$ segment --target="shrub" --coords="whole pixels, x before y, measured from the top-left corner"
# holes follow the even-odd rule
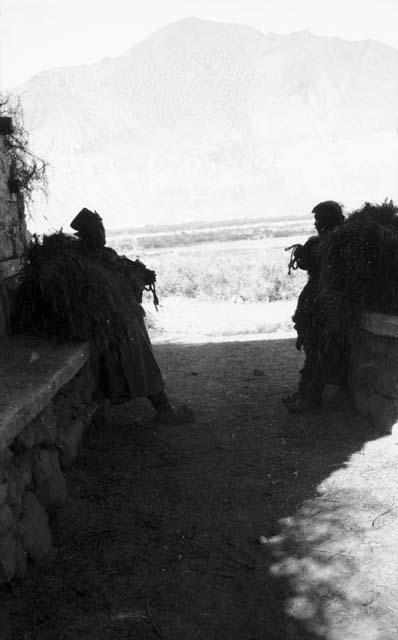
[[[142,259],[157,272],[157,287],[160,297],[179,296],[212,300],[251,302],[265,302],[289,299],[296,297],[306,281],[306,274],[302,273],[287,274],[287,256],[277,256],[276,252],[269,252],[270,255],[258,255],[240,256],[239,259],[229,253],[224,253],[215,258],[212,252],[208,254],[183,254],[177,255],[163,254],[155,256],[147,256]]]
[[[4,136],[5,145],[10,164],[10,168],[11,176],[18,181],[19,192],[21,193],[24,203],[29,211],[32,204],[34,191],[39,190],[47,196],[48,192],[47,169],[47,163],[33,153],[30,147],[30,143],[29,134],[25,127],[22,107],[19,98],[13,98],[10,96],[0,98],[0,115],[7,115],[12,117],[13,125],[13,133],[9,135]]]

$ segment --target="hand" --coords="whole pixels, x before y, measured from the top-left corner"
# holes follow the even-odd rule
[[[147,269],[145,271],[145,283],[146,285],[150,285],[155,284],[156,280],[156,275],[155,271]]]

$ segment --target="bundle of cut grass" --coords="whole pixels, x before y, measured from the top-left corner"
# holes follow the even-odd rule
[[[23,280],[17,292],[13,321],[13,330],[33,333],[44,336],[55,337],[60,340],[88,340],[99,354],[111,349],[113,344],[130,338],[131,317],[132,313],[142,314],[141,308],[135,299],[132,282],[98,257],[85,254],[79,241],[72,237],[62,233],[57,233],[50,236],[45,236],[40,243],[36,237],[29,252]]]
[[[359,319],[360,312],[364,310],[393,314],[398,314],[398,209],[392,201],[386,202],[379,205],[367,203],[360,209],[352,213],[344,224],[321,240],[320,247],[322,258],[318,292],[316,306],[317,320],[320,331],[321,346],[327,347],[333,339],[344,343],[350,331],[356,327]]]

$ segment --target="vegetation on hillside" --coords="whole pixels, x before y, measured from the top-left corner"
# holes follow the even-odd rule
[[[28,211],[30,211],[33,200],[33,195],[36,190],[41,191],[46,197],[48,193],[47,166],[46,161],[34,154],[31,148],[29,132],[25,129],[23,110],[19,98],[8,96],[0,96],[0,116],[11,116],[13,125],[13,132],[3,137],[10,164],[10,177],[16,181],[16,188],[22,196]]]
[[[295,221],[279,226],[269,221],[262,224],[247,224],[239,228],[225,223],[223,227],[194,232],[189,229],[184,232],[175,230],[167,234],[150,234],[144,237],[111,235],[109,243],[115,250],[132,258],[138,256],[152,269],[157,272],[157,288],[161,298],[173,296],[218,301],[263,302],[291,299],[297,297],[306,280],[306,274],[300,273],[288,274],[288,256],[283,250],[283,242],[278,246],[273,246],[266,241],[273,238],[303,235],[309,236],[312,219],[305,228],[302,220],[298,226]],[[234,244],[237,240],[247,242]],[[250,242],[264,240],[260,243]]]
[[[176,230],[169,232],[135,236],[133,235],[121,238],[113,235],[109,244],[125,252],[144,251],[152,249],[163,249],[194,246],[206,243],[251,240],[265,240],[269,238],[286,238],[293,235],[309,235],[309,225],[298,225],[293,222],[282,226],[276,226],[269,223],[260,226],[248,225],[237,227],[228,226],[203,230],[192,230],[188,227],[183,230]]]
[[[134,226],[110,230],[108,236],[114,238],[118,236],[135,235],[145,235],[183,231],[204,230],[237,227],[259,227],[264,226],[268,227],[283,224],[290,225],[292,222],[292,216],[278,216],[272,215],[267,217],[247,218],[248,217],[217,220],[194,220],[164,224],[148,224],[141,226]],[[307,221],[302,218],[298,218],[294,221],[300,224]]]
[[[298,295],[306,280],[305,273],[296,273],[289,276],[287,272],[287,260],[281,249],[277,251],[261,252],[253,252],[237,255],[232,252],[226,252],[215,256],[213,252],[193,254],[182,253],[178,255],[162,254],[146,258],[148,265],[157,272],[157,289],[160,297],[177,296],[207,300],[246,302],[269,302],[294,298]]]

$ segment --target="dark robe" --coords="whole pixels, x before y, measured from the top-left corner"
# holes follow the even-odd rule
[[[300,373],[299,393],[316,401],[320,400],[326,383],[341,384],[345,382],[347,360],[345,346],[339,340],[337,336],[325,343],[324,336],[324,329],[326,321],[326,312],[319,300],[320,275],[322,256],[322,237],[312,236],[303,246],[299,245],[296,249],[294,255],[298,267],[308,272],[308,280],[299,296],[297,306],[292,319],[297,333],[297,340],[296,345],[298,349],[303,348],[305,355],[305,361]]]
[[[120,256],[112,249],[106,247],[92,257],[114,273],[115,278],[118,282],[125,281],[131,292],[129,303],[131,310],[130,318],[126,330],[126,338],[122,341],[116,339],[109,344],[109,349],[99,356],[99,382],[105,396],[109,398],[115,405],[136,397],[145,397],[157,395],[165,390],[165,384],[154,354],[144,319],[145,313],[141,305],[142,293],[147,282],[146,277],[147,269],[141,262],[128,260],[125,256]]]

